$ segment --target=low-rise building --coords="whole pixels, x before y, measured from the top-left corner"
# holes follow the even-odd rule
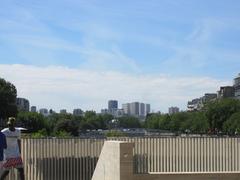
[[[108,109],[101,109],[101,114],[109,114]]]
[[[202,102],[201,98],[196,98],[190,101],[188,101],[187,107],[189,111],[193,111],[200,110],[202,107]]]
[[[179,112],[179,108],[177,107],[170,107],[169,110],[169,114],[174,114]]]
[[[65,109],[61,109],[60,112],[60,114],[67,114],[67,110]]]
[[[206,93],[202,98],[202,103],[208,103],[209,102],[217,99],[217,94],[215,93]]]
[[[37,112],[37,107],[35,106],[31,106],[31,112]]]
[[[74,109],[73,111],[73,115],[76,116],[83,116],[84,114],[83,110],[79,108],[78,109]]]
[[[39,109],[39,113],[43,115],[44,116],[48,116],[49,114],[48,109],[44,108],[40,108],[42,109]]]
[[[114,112],[113,116],[116,117],[120,117],[124,116],[124,110],[122,109],[118,109],[115,111]]]

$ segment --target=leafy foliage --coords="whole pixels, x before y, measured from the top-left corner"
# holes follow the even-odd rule
[[[44,116],[38,113],[34,112],[19,112],[17,116],[17,122],[19,126],[22,126],[26,128],[28,132],[36,132],[40,130],[48,128],[48,124],[46,118],[45,120]]]
[[[17,91],[15,86],[9,82],[5,81],[4,79],[0,78],[0,119],[6,119],[8,117],[12,116],[16,116],[17,112],[16,99],[17,95]]]
[[[209,122],[210,127],[211,129],[215,129],[218,131],[222,131],[224,122],[228,120],[232,115],[233,114],[237,112],[240,112],[240,101],[235,99],[227,98],[225,99],[224,99],[216,101],[209,103],[206,107],[206,116]]]
[[[224,122],[223,128],[224,132],[225,132],[232,135],[236,134],[240,134],[240,112],[237,112],[233,114],[232,115],[226,122]]]
[[[126,117],[122,117],[118,118],[119,124],[120,127],[123,128],[140,128],[141,126],[139,119],[135,117],[129,116],[124,116]]]
[[[78,133],[79,129],[79,125],[77,121],[75,120],[68,119],[64,119],[59,121],[58,121],[54,129],[55,132],[64,132],[68,133],[73,136],[78,136],[79,132]]]
[[[204,109],[202,111],[194,112],[182,112],[170,115],[166,114],[165,115],[157,114],[150,114],[147,118],[145,124],[146,128],[166,130],[173,132],[184,132],[199,133],[201,134],[210,132],[213,133],[218,133],[223,131],[230,134],[236,133],[240,133],[240,101],[235,99],[225,98],[227,99],[223,99],[211,102],[205,105]]]

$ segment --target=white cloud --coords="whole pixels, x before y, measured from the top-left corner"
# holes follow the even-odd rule
[[[28,98],[32,105],[37,105],[39,108],[44,107],[51,108],[58,110],[62,108],[66,108],[70,111],[74,108],[80,107],[85,110],[93,109],[98,111],[107,106],[107,100],[112,99],[118,99],[120,103],[135,101],[150,103],[154,110],[166,111],[169,106],[179,106],[184,109],[188,100],[199,97],[208,92],[216,92],[220,85],[232,84],[230,82],[224,82],[219,80],[206,77],[173,77],[166,75],[135,75],[111,71],[102,72],[98,71],[91,71],[79,69],[74,69],[58,66],[41,67],[25,65],[0,65],[0,76],[8,81],[12,82],[18,88],[18,96]]]

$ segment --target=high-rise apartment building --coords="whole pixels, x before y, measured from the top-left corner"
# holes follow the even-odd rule
[[[118,101],[116,100],[109,100],[108,103],[108,109],[110,113],[113,112],[118,109]]]
[[[140,110],[139,105],[141,103],[137,102],[132,102],[134,103],[130,103],[130,115],[135,116],[139,116],[139,108]]]
[[[124,114],[134,116],[138,116],[143,117],[147,115],[149,112],[150,114],[151,109],[150,108],[150,104],[146,104],[138,102],[131,102],[133,103],[128,103],[122,104],[122,107]]]
[[[139,108],[139,115],[142,116],[146,116],[145,105],[144,103],[140,103]]]
[[[240,101],[240,72],[236,78],[234,78],[234,86],[233,84],[234,88],[234,92],[235,90],[234,94],[235,98],[239,99]]]
[[[24,111],[28,112],[30,107],[30,104],[28,100],[24,98],[17,98],[16,100],[16,104],[19,111]]]
[[[130,113],[130,103],[125,103],[127,104],[122,104],[122,107],[124,114],[129,115]]]
[[[145,107],[145,115],[149,114],[151,112],[151,108],[150,104],[146,104]]]

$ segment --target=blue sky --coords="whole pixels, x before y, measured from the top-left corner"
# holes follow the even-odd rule
[[[125,76],[140,84],[146,79],[153,79],[153,84],[148,86],[156,86],[156,90],[147,89],[143,91],[136,87],[135,91],[142,91],[137,95],[126,96],[119,94],[115,94],[116,89],[112,89],[112,84],[106,84],[106,79],[102,79],[102,84],[94,88],[107,87],[109,91],[98,100],[97,89],[95,99],[83,94],[76,95],[72,97],[66,94],[66,99],[62,100],[64,106],[69,109],[79,106],[87,109],[91,108],[97,110],[105,105],[108,98],[122,101],[133,100],[146,101],[152,104],[153,109],[157,110],[166,111],[169,106],[176,105],[184,109],[187,101],[195,96],[200,96],[206,91],[216,92],[219,85],[230,84],[234,76],[240,72],[240,15],[239,11],[240,1],[236,0],[133,0],[123,0],[119,1],[107,0],[43,0],[39,1],[27,0],[1,0],[0,7],[0,64],[2,68],[0,75],[18,85],[19,95],[28,97],[33,103],[39,106],[47,106],[59,109],[58,95],[55,103],[49,102],[48,98],[43,102],[36,98],[39,94],[22,90],[29,89],[30,84],[21,82],[33,82],[28,78],[33,75],[26,72],[28,76],[16,73],[16,77],[8,74],[10,70],[19,68],[19,72],[25,69],[37,69],[39,76],[34,78],[42,79],[42,85],[46,79],[41,76],[42,72],[53,68],[60,69],[64,72],[68,71],[81,73],[86,72],[85,76],[96,74],[93,78],[110,73],[118,74],[112,82],[119,81],[121,84]],[[212,83],[192,90],[193,92],[186,92],[192,84],[182,87],[177,86],[182,79],[195,81],[206,79]],[[176,83],[174,87],[168,88],[176,88],[180,90],[167,95],[168,90],[159,92],[158,88],[166,87],[168,81],[158,86],[154,83],[154,79],[163,81],[163,77]],[[81,77],[68,86],[78,82],[86,81],[86,77]],[[52,80],[52,84],[58,81],[53,74]],[[47,90],[50,86],[41,86],[42,90]],[[71,81],[75,77],[70,77],[64,81]],[[52,92],[48,92],[48,96],[52,96]],[[130,90],[125,94],[131,94]],[[127,88],[121,87],[123,91]],[[170,99],[175,96],[179,98]],[[9,70],[4,70],[7,66]],[[80,92],[82,87],[78,87]],[[147,94],[152,94],[150,98]],[[170,100],[166,100],[166,95]],[[130,85],[135,83],[131,81]],[[86,87],[86,91],[90,90]]]

